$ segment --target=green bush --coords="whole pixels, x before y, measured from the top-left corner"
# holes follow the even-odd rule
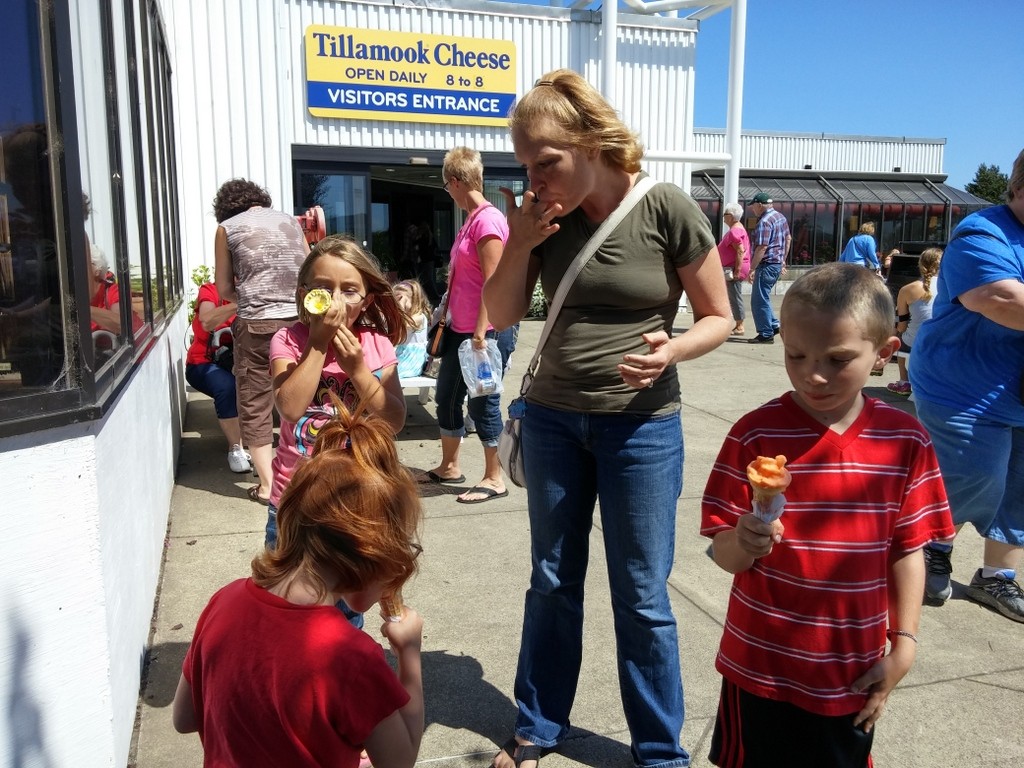
[[[201,265],[192,270],[191,275],[191,280],[196,289],[190,289],[189,294],[190,298],[189,303],[188,323],[191,324],[196,312],[196,304],[198,297],[198,290],[204,283],[213,282],[214,276],[209,267],[205,265]]]
[[[534,287],[529,308],[526,316],[533,318],[545,318],[547,314],[548,304],[544,296],[539,279]]]

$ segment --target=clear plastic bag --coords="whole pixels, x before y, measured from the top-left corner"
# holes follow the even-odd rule
[[[475,349],[471,339],[466,339],[460,344],[458,352],[461,370],[470,398],[503,393],[501,355],[494,338],[487,338],[486,349]]]

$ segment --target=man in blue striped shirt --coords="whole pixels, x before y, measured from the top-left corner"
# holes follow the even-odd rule
[[[772,207],[772,198],[762,191],[753,197],[750,206],[759,219],[754,232],[750,279],[752,284],[751,309],[757,333],[748,343],[774,344],[774,336],[778,334],[780,325],[771,304],[770,295],[780,276],[790,249],[792,241],[788,224],[784,216]]]

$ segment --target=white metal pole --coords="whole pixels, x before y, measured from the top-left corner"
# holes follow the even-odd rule
[[[726,123],[726,151],[731,157],[726,165],[724,190],[725,196],[724,203],[738,202],[741,157],[742,103],[744,79],[746,16],[746,0],[733,0],[731,15],[731,28],[728,100]]]
[[[603,0],[602,5],[603,63],[603,94],[610,104],[616,105],[617,41],[617,24],[618,0]]]

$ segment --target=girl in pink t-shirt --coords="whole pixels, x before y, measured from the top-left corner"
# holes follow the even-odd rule
[[[266,537],[267,547],[276,546],[276,514],[279,501],[299,463],[310,456],[319,431],[336,413],[331,394],[349,409],[361,409],[380,415],[396,433],[403,427],[407,411],[397,372],[395,346],[404,340],[408,320],[394,296],[390,285],[373,259],[347,236],[332,236],[320,241],[306,258],[298,274],[296,298],[300,321],[275,333],[270,346],[271,374],[275,404],[280,415],[280,439],[273,465],[274,481],[271,492]],[[333,295],[332,305],[323,315],[311,315],[302,305],[307,292],[322,288]]]

